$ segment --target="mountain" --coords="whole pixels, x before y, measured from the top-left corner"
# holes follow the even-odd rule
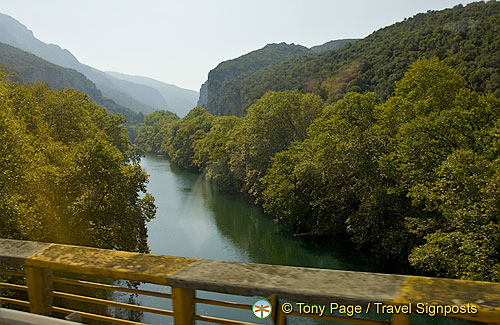
[[[158,90],[142,84],[133,83],[115,78],[99,70],[86,65],[79,62],[73,54],[67,50],[53,44],[47,44],[34,37],[33,32],[12,17],[4,14],[0,14],[0,42],[13,46],[22,50],[33,54],[54,64],[67,68],[74,69],[83,74],[90,80],[94,82],[103,95],[112,99],[119,104],[128,107],[137,112],[148,113],[158,109],[167,109],[169,108],[165,100]]]
[[[54,88],[59,89],[69,87],[88,94],[92,101],[103,106],[110,112],[124,115],[130,124],[134,124],[142,121],[143,117],[127,108],[116,103],[112,100],[104,97],[93,82],[89,80],[82,74],[75,70],[62,67],[51,63],[32,54],[6,44],[0,43],[0,68],[11,75],[9,78],[21,84],[42,81]]]
[[[222,91],[227,83],[229,83],[236,78],[247,73],[258,71],[295,58],[309,54],[321,52],[334,49],[339,49],[349,44],[354,43],[357,39],[345,39],[341,40],[333,40],[322,45],[313,47],[309,49],[300,45],[282,43],[276,44],[268,44],[263,48],[246,54],[235,59],[222,62],[215,68],[209,72],[208,79],[201,87],[198,105],[206,107],[208,111],[218,115],[235,115],[240,116],[245,113],[241,109],[242,105],[245,106],[238,98],[239,94],[235,93],[230,96],[228,96]],[[221,93],[225,95],[220,96]]]
[[[111,76],[118,79],[139,84],[145,85],[158,90],[168,104],[169,110],[180,117],[184,117],[191,109],[197,106],[198,92],[186,89],[170,84],[165,83],[154,79],[140,76],[133,76],[120,73],[107,71],[106,73]]]
[[[43,81],[56,89],[70,87],[88,94],[92,98],[96,98],[102,95],[93,82],[89,81],[84,75],[75,70],[61,67],[40,58],[32,54],[0,42],[0,64],[2,69],[13,74],[10,79],[22,84]]]
[[[218,96],[221,94],[220,89],[224,83],[250,71],[256,71],[264,68],[295,57],[305,55],[311,51],[307,48],[300,45],[281,43],[277,44],[269,44],[262,48],[234,59],[222,62],[215,68],[209,72],[207,81],[200,91],[200,95],[199,104],[204,104],[208,111],[217,115],[240,115],[241,102],[229,103],[225,102],[225,97]],[[220,103],[224,103],[222,107]]]
[[[147,114],[160,109],[169,109],[169,106],[161,94],[156,89],[140,84],[114,78],[100,71],[97,72],[106,76],[105,82],[96,82],[96,86],[102,91],[103,95],[115,100],[116,102],[129,107],[135,111]]]
[[[359,39],[341,39],[339,40],[333,40],[325,43],[321,45],[311,47],[310,50],[314,52],[322,52],[326,51],[339,49],[344,47],[348,44],[351,44],[357,41]]]
[[[208,83],[208,80],[204,82],[200,88],[199,95],[199,100],[198,98],[197,106],[200,106],[205,107],[208,101],[208,91],[207,87]]]
[[[216,114],[243,116],[247,108],[268,91],[297,90],[318,94],[330,104],[341,98],[349,91],[365,92],[374,91],[382,98],[387,98],[392,94],[395,80],[400,80],[410,64],[420,58],[438,57],[459,72],[465,79],[469,87],[478,92],[491,91],[495,96],[500,97],[500,3],[495,1],[473,3],[466,6],[458,5],[453,8],[440,11],[429,11],[376,31],[367,37],[339,49],[302,55],[256,70],[249,70],[231,78],[216,78],[216,86],[210,87],[210,73],[209,77],[207,109]],[[219,67],[210,72],[215,76]]]

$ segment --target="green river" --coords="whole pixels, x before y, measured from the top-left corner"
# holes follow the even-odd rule
[[[152,253],[167,255],[219,260],[348,270],[383,272],[383,268],[376,266],[367,255],[332,242],[320,243],[305,237],[295,237],[276,224],[258,208],[239,196],[221,192],[199,174],[189,172],[173,165],[164,157],[149,155],[141,160],[141,166],[151,176],[147,189],[155,198],[158,209],[155,219],[148,224],[149,243]],[[269,318],[264,321],[258,319],[249,311],[196,304],[197,314],[216,316],[257,323],[271,324]],[[258,297],[241,297],[198,291],[197,297],[226,300],[253,304]],[[142,305],[160,308],[171,308],[170,302],[162,299],[140,296],[135,299]],[[173,318],[144,313],[142,322],[154,324],[171,324]],[[140,288],[168,292],[167,288],[144,283]],[[311,320],[300,318],[289,322],[298,324],[314,322]]]

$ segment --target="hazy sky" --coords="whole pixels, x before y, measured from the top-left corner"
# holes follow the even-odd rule
[[[300,44],[308,47],[321,44],[330,40],[345,38],[362,38],[383,27],[428,10],[438,10],[472,2],[456,0],[254,0],[247,1],[229,0],[182,1],[155,0],[88,0],[84,1],[62,0],[1,0],[0,12],[15,18],[34,32],[35,37],[47,43],[56,44],[71,51],[81,62],[105,71],[115,71],[129,74],[146,76],[196,91],[206,79],[208,72],[222,61],[234,58],[271,43],[283,42]]]

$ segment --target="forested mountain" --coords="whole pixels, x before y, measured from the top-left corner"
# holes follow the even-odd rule
[[[204,84],[207,89],[200,89],[200,97],[199,103],[206,107],[208,111],[217,115],[240,115],[238,105],[231,105],[221,106],[220,89],[223,84],[249,71],[257,71],[264,68],[278,63],[288,59],[307,54],[311,51],[304,46],[292,44],[281,43],[279,44],[268,44],[263,48],[249,53],[232,60],[225,61],[221,63],[215,68],[209,72],[207,82]],[[201,97],[206,93],[206,98]]]
[[[55,89],[65,88],[69,87],[88,94],[91,100],[100,105],[104,106],[109,112],[124,115],[127,120],[131,125],[142,121],[142,115],[135,113],[126,107],[116,104],[113,100],[103,97],[100,91],[96,88],[95,84],[79,72],[72,69],[64,68],[42,59],[32,54],[6,44],[0,43],[0,66],[5,70],[11,74],[10,79],[21,84],[43,81]]]
[[[359,39],[342,39],[338,40],[333,40],[325,43],[321,45],[311,47],[310,50],[314,52],[322,52],[330,50],[334,50],[342,48],[349,44],[356,42]]]
[[[115,78],[101,71],[81,63],[67,50],[53,44],[47,44],[34,37],[33,32],[29,30],[19,22],[8,15],[0,14],[0,42],[10,45],[33,54],[54,64],[67,68],[72,68],[84,74],[89,80],[93,81],[104,96],[112,99],[119,104],[130,108],[137,112],[149,113],[157,109],[167,109],[169,108],[162,95],[155,89],[151,87],[122,80]]]
[[[321,52],[329,50],[338,49],[356,41],[358,39],[344,39],[340,40],[333,40],[321,45],[312,47],[309,49],[300,45],[282,43],[278,44],[268,44],[263,48],[246,54],[235,59],[222,62],[217,67],[210,71],[208,80],[202,84],[197,105],[205,107],[211,112],[217,114],[217,105],[218,88],[221,82],[231,80],[240,75],[251,71],[255,71],[280,63],[289,59],[315,52]],[[220,112],[221,115],[231,115],[224,112]]]
[[[140,76],[133,76],[115,72],[107,72],[107,74],[119,79],[148,86],[158,90],[168,104],[169,110],[180,117],[184,117],[190,110],[196,106],[199,94],[195,91],[178,87],[174,85],[165,83],[154,79]]]
[[[211,112],[220,115],[244,115],[247,108],[268,91],[297,90],[318,94],[329,103],[333,103],[350,91],[364,92],[374,91],[383,98],[388,98],[394,90],[394,81],[401,79],[408,66],[417,59],[436,56],[458,71],[472,89],[480,92],[488,90],[500,97],[500,3],[495,1],[473,3],[466,6],[459,5],[451,9],[420,14],[377,31],[365,38],[340,49],[300,56],[256,70],[252,70],[236,75],[229,74],[230,78],[214,78],[216,86],[211,86],[209,77],[207,109]],[[212,73],[216,75],[217,67]]]
[[[90,81],[82,74],[75,70],[62,67],[51,63],[32,54],[6,44],[0,42],[0,64],[3,69],[14,73],[10,79],[20,83],[33,83],[38,81],[42,81],[57,89],[68,87],[87,93],[90,97],[94,99],[102,95],[96,87],[94,83]]]

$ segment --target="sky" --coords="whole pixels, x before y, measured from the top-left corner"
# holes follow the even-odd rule
[[[69,50],[81,62],[104,71],[112,71],[149,77],[185,88],[198,91],[201,85],[206,79],[209,71],[225,60],[232,59],[271,43],[294,43],[309,47],[322,44],[330,40],[348,38],[364,38],[376,30],[429,10],[438,10],[472,2],[455,0],[255,0],[248,1],[238,0],[88,0],[84,1],[68,0],[2,0],[0,12],[12,16],[33,31],[35,37],[47,43],[56,44]]]

